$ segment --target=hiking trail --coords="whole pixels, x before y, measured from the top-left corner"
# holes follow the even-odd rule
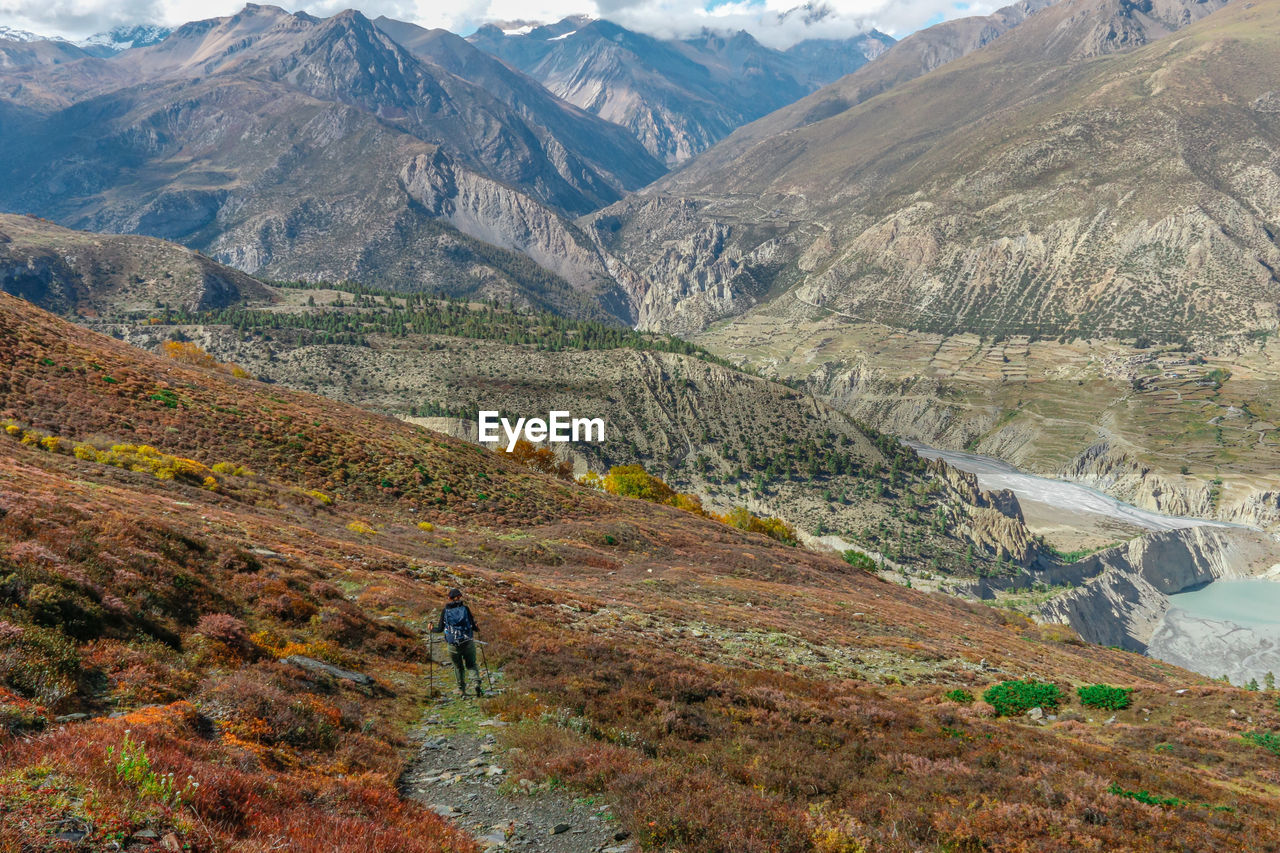
[[[422,721],[410,735],[418,744],[417,755],[399,780],[403,796],[423,804],[474,836],[485,853],[501,851],[529,851],[533,853],[636,853],[638,847],[600,797],[576,797],[566,790],[525,779],[509,779],[506,752],[498,735],[507,724],[484,713],[484,699],[459,697],[455,684],[449,683],[426,709]],[[444,666],[445,679],[452,682],[452,671]]]

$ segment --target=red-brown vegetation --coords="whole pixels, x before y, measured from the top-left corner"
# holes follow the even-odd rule
[[[487,707],[512,721],[510,743],[524,748],[513,772],[606,794],[628,828],[649,848],[680,851],[1029,850],[1280,849],[1276,758],[1242,735],[1280,727],[1280,714],[1267,694],[1233,689],[1133,654],[1092,646],[998,610],[899,588],[832,558],[789,547],[671,507],[594,493],[465,444],[317,399],[199,371],[93,336],[0,295],[0,414],[19,428],[0,437],[0,852],[69,849],[52,835],[84,830],[83,851],[148,827],[195,851],[471,850],[472,846],[433,814],[398,797],[407,726],[420,715],[426,690],[419,635],[447,585],[463,585],[510,688]],[[23,438],[31,431],[102,449],[126,443],[204,464],[235,463],[215,489],[100,462]],[[1012,678],[1055,682],[1067,697],[1058,720],[1040,725],[943,698],[954,687],[975,692]],[[1100,682],[1136,689],[1112,726],[1074,701],[1075,687]],[[282,660],[297,653],[370,674],[372,689],[298,669]],[[182,401],[174,408],[151,397],[162,385]],[[299,493],[308,488],[334,497],[332,507]],[[363,519],[377,535],[348,531],[351,519]],[[1157,806],[1122,793],[1148,791]]]

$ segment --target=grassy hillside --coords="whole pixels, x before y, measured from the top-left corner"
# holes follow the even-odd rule
[[[0,739],[0,850],[66,849],[60,831],[88,850],[147,827],[193,849],[267,850],[286,837],[295,850],[468,850],[437,816],[396,797],[406,726],[420,711],[425,684],[419,632],[447,584],[466,588],[509,687],[486,707],[512,724],[501,731],[514,774],[608,796],[644,848],[712,851],[889,849],[1267,849],[1276,846],[1274,756],[1242,735],[1280,727],[1274,701],[990,610],[893,586],[837,561],[646,502],[613,498],[522,470],[490,453],[334,402],[165,361],[69,325],[9,296],[0,296],[0,413],[13,428],[0,437]],[[1056,719],[994,718],[988,705],[955,703],[942,694],[1024,676],[1055,681],[1064,688],[1100,680],[1138,689],[1129,711],[1093,711],[1070,698]],[[371,688],[304,672],[281,659],[304,653],[373,676]]]

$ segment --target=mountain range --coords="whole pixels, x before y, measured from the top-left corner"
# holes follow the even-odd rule
[[[782,294],[797,311],[813,305],[844,317],[939,332],[1179,338],[1274,328],[1280,292],[1273,216],[1265,201],[1275,173],[1255,170],[1250,152],[1273,150],[1275,70],[1267,58],[1274,35],[1269,7],[1194,3],[1138,8],[1122,1],[1071,0],[1042,10],[987,45],[913,80],[885,87],[878,62],[746,128],[687,167],[597,217],[597,234],[651,285],[642,315],[650,326],[689,332]],[[1201,73],[1200,56],[1221,56],[1209,77]],[[1161,37],[1183,24],[1189,27],[1178,39]]]
[[[1228,441],[1201,448],[1197,395],[1177,391],[1179,415],[1153,436],[1145,415],[1104,414],[1128,403],[1127,370],[1079,357],[1070,341],[1102,338],[1124,348],[1157,341],[1228,374],[1259,378],[1261,366],[1222,351],[1264,344],[1276,322],[1276,222],[1269,202],[1276,173],[1259,153],[1273,150],[1271,28],[1266,5],[1073,0],[1063,3],[1022,2],[988,16],[953,20],[916,32],[817,92],[803,56],[836,49],[858,65],[868,43],[801,43],[789,51],[767,50],[743,34],[662,41],[581,17],[541,27],[484,27],[470,38],[349,12],[324,20],[253,5],[234,17],[187,24],[158,44],[98,59],[64,43],[0,41],[0,135],[7,151],[0,206],[90,230],[141,233],[177,240],[217,261],[269,279],[351,280],[386,289],[488,297],[534,309],[694,336],[723,356],[811,383],[810,390],[860,418],[887,418],[900,433],[943,446],[987,450],[1047,474],[1069,473],[1156,508],[1266,520],[1277,486],[1233,453],[1223,489],[1216,488]],[[1077,420],[1027,418],[1012,385],[957,383],[940,354],[969,350],[966,336],[1030,342],[1051,376],[1108,377]],[[666,92],[675,117],[736,103],[725,88],[794,102],[733,131],[741,113],[699,139],[731,134],[664,176],[671,150],[643,150],[656,139],[603,106],[612,102],[658,115],[633,95]],[[611,96],[579,108],[539,84],[560,73]],[[1263,412],[1266,398],[1238,385],[1225,412]],[[924,337],[862,348],[885,327]],[[1035,404],[1058,405],[1054,384],[1035,385]],[[1199,65],[1198,56],[1221,54],[1212,74],[1230,73],[1222,85]],[[1100,416],[1117,426],[1102,438],[1091,425]],[[1019,364],[1018,346],[995,356]]]
[[[51,67],[12,67],[4,106],[5,181],[0,206],[42,214],[68,225],[173,238],[247,271],[275,276],[394,282],[397,287],[476,291],[567,311],[628,316],[627,300],[596,250],[567,218],[613,200],[657,177],[663,170],[624,130],[566,104],[458,39],[453,47],[509,89],[487,88],[414,56],[355,11],[324,20],[251,4],[237,16],[186,25],[158,45]]]
[[[120,25],[77,41],[69,41],[65,39],[40,35],[27,31],[0,25],[0,41],[12,41],[26,43],[50,41],[65,44],[71,44],[81,48],[90,55],[102,57],[113,55],[132,48],[149,46],[160,42],[172,32],[171,28],[155,25],[138,24],[134,25]]]
[[[885,52],[895,40],[874,30],[845,40],[809,39],[796,44],[784,51],[765,47],[745,31],[729,34],[707,31],[694,38],[664,40],[625,29],[609,21],[572,16],[553,24],[507,31],[494,24],[482,26],[467,40],[531,76],[559,97],[630,130],[654,157],[670,166],[682,164],[741,125],[788,104],[854,70]]]

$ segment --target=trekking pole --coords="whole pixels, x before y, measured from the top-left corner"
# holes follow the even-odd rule
[[[491,693],[494,692],[493,682],[491,670],[487,662],[487,656],[485,653],[485,643],[477,640],[477,644],[480,648],[481,655],[481,659],[489,685]]]
[[[433,700],[436,698],[436,694],[434,684],[434,672],[435,668],[434,651],[434,632],[430,630],[431,626],[428,626],[429,640],[429,658],[428,662],[429,680],[429,698]]]

